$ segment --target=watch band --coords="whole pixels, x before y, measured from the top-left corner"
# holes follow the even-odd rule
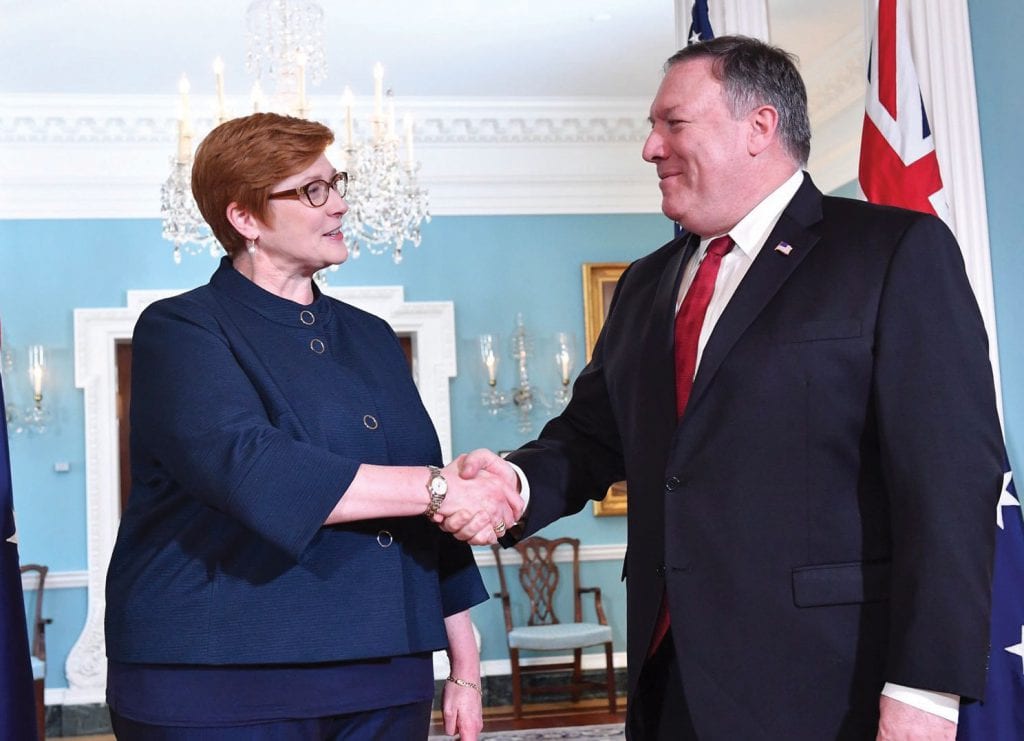
[[[428,518],[432,518],[437,512],[446,497],[447,491],[447,482],[440,469],[436,466],[428,465],[430,476],[426,486],[430,499],[428,506],[423,515]]]

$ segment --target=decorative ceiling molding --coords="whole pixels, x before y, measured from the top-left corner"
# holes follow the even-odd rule
[[[641,160],[640,152],[649,128],[647,99],[418,99],[402,101],[417,122],[417,147],[422,163],[422,179],[430,192],[433,215],[479,214],[658,213],[661,201],[651,166]],[[0,218],[159,218],[159,189],[169,170],[176,139],[175,98],[171,96],[131,96],[127,97],[10,95],[0,105],[0,155],[6,175],[0,182]],[[339,131],[345,118],[340,101],[312,99],[315,116]],[[197,96],[192,103],[196,111],[214,110],[214,99]],[[194,121],[200,136],[212,126],[211,118]],[[61,199],[52,199],[52,183],[59,179],[64,187]],[[230,110],[241,110],[246,102],[231,99]]]
[[[575,99],[477,99],[470,101],[447,99],[404,98],[402,108],[417,119],[417,144],[421,141],[437,144],[542,142],[547,143],[642,142],[648,133],[647,113],[649,101],[643,98]],[[0,105],[0,145],[23,143],[162,143],[170,147],[176,143],[176,96],[8,95]],[[314,117],[340,132],[345,115],[339,103],[313,99]],[[353,123],[356,135],[368,136],[369,107],[364,111],[357,106]],[[200,111],[214,111],[214,96],[193,96],[193,107]],[[193,122],[200,133],[213,127],[213,117],[198,116]],[[238,98],[229,100],[229,110],[241,110],[249,104]]]

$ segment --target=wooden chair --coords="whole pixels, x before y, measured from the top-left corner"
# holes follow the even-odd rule
[[[42,617],[42,610],[46,577],[48,572],[48,567],[36,564],[21,565],[21,574],[32,572],[36,573],[37,583],[34,600],[33,617],[31,623],[31,640],[30,651],[32,658],[32,664],[35,694],[36,714],[39,741],[45,741],[45,705],[44,698],[46,659],[46,646],[45,633],[46,625],[52,623],[52,619]]]
[[[514,713],[516,718],[522,717],[523,694],[548,694],[569,692],[573,702],[578,702],[582,689],[595,687],[607,690],[609,712],[616,713],[617,702],[612,654],[612,632],[607,623],[603,608],[600,588],[580,586],[579,539],[565,537],[551,540],[533,536],[514,545],[523,562],[518,569],[519,582],[529,602],[530,614],[526,625],[517,626],[513,623],[511,599],[500,546],[491,546],[498,568],[500,591],[494,595],[502,600],[511,665]],[[560,577],[558,565],[554,560],[556,549],[563,546],[572,547],[573,622],[563,623],[556,616],[554,604]],[[581,666],[582,648],[604,644],[606,669],[604,682],[583,680]],[[520,665],[521,650],[572,652],[572,661],[530,666]],[[523,675],[566,670],[572,669],[571,680],[563,685],[530,687],[524,686]],[[593,594],[597,622],[583,622],[582,594]]]

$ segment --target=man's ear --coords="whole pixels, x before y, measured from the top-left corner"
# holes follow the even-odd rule
[[[226,207],[226,215],[228,220],[244,239],[249,240],[254,240],[259,238],[260,228],[261,224],[254,214],[234,201]]]
[[[752,157],[760,154],[776,141],[779,118],[779,113],[773,106],[765,104],[757,107],[747,115],[750,126],[748,141],[748,150]]]

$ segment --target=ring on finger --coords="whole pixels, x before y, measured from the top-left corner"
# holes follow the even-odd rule
[[[501,535],[506,531],[506,525],[503,521],[499,521],[493,528],[496,534]]]

